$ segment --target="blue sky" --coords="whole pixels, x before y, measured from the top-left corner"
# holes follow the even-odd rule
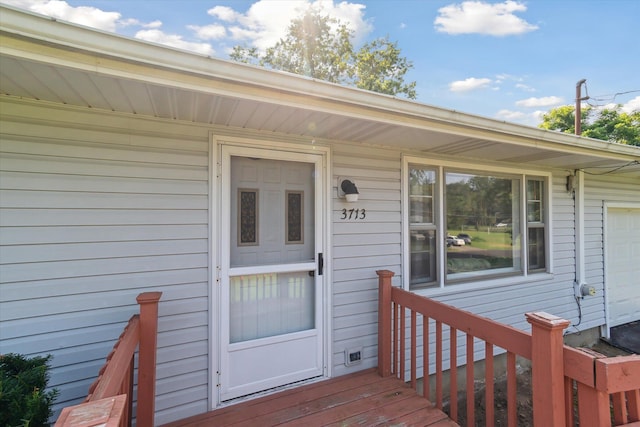
[[[585,0],[475,1],[405,0],[336,1],[322,0],[316,2],[329,14],[348,24],[355,33],[354,45],[388,35],[414,65],[407,79],[416,82],[419,102],[487,117],[534,126],[540,122],[540,114],[560,105],[574,104],[576,83],[584,77],[591,104],[595,106],[622,104],[625,111],[640,110],[640,38],[637,24],[640,19],[640,0]],[[289,20],[310,2],[306,0],[263,0],[259,1],[207,0],[0,0],[5,4],[96,28],[225,59],[231,47],[241,45],[263,48],[271,45],[283,35]]]

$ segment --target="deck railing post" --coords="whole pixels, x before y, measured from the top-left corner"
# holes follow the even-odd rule
[[[378,270],[377,273],[379,280],[378,321],[378,371],[380,376],[386,377],[391,375],[391,321],[391,296],[392,286],[391,282],[394,272],[387,270]]]
[[[138,373],[138,388],[137,401],[136,424],[139,427],[153,427],[154,423],[155,403],[156,359],[157,337],[158,309],[158,305],[162,292],[146,292],[139,295],[136,299],[140,307],[140,333]]]
[[[535,313],[526,313],[526,318],[532,328],[532,345],[531,350],[534,427],[555,427],[564,426],[565,420],[563,350],[563,331],[571,322],[543,312]]]

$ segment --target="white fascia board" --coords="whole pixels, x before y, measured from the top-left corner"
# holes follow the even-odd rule
[[[428,105],[409,100],[312,79],[301,76],[210,57],[60,21],[9,7],[0,4],[0,29],[7,33],[33,40],[39,40],[47,45],[105,58],[104,64],[97,61],[86,65],[88,70],[118,77],[135,78],[137,73],[128,71],[126,63],[182,74],[182,76],[157,76],[147,73],[137,76],[140,80],[205,92],[275,103],[391,124],[479,138],[518,145],[531,146],[558,151],[584,154],[604,158],[626,159],[630,156],[640,160],[640,148],[581,137],[497,120]]]

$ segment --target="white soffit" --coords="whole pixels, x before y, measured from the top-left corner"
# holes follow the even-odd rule
[[[609,143],[512,124],[425,105],[414,102],[255,67],[205,57],[52,20],[0,5],[0,92],[4,95],[153,117],[337,141],[345,141],[419,151],[441,156],[506,163],[513,165],[575,169],[594,167],[601,173],[606,167],[617,168],[640,160],[640,148]],[[640,178],[640,163],[615,172]]]

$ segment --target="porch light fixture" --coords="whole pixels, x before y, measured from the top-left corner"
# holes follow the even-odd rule
[[[339,182],[338,193],[338,198],[345,198],[347,202],[356,202],[358,199],[359,192],[355,184],[352,180],[348,179],[343,179],[341,178],[337,181]]]

